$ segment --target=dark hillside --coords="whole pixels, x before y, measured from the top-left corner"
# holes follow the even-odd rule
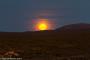
[[[57,57],[61,57],[74,56],[81,55],[85,55],[89,56],[90,54],[90,30],[88,29],[89,30],[85,29],[87,30],[81,30],[81,31],[79,30],[75,31],[77,30],[67,31],[59,31],[55,30],[51,31],[45,31],[29,32],[1,32],[0,35],[0,49],[1,49],[0,51],[3,52],[7,51],[11,49],[13,49],[17,51],[19,51],[23,54],[19,55],[24,57],[22,58],[38,58],[36,57],[40,58],[40,57],[44,58],[53,57],[53,58]]]

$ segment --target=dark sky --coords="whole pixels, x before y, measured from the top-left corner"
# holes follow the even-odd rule
[[[51,22],[52,20],[55,24],[55,27],[54,28],[60,27],[64,25],[75,23],[90,23],[90,0],[0,0],[0,31],[4,31],[13,32],[11,31],[20,32],[29,30],[33,30],[31,29],[32,27],[32,20],[36,19],[36,17],[42,17],[50,19]],[[30,29],[27,29],[28,28]]]

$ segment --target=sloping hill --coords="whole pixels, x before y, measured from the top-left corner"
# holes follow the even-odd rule
[[[82,23],[76,23],[78,24],[74,24],[66,25],[60,28],[56,29],[58,31],[79,31],[86,30],[90,30],[90,24]]]
[[[41,57],[46,57],[51,56],[53,57],[60,56],[58,57],[63,56],[69,56],[78,55],[82,55],[86,54],[89,55],[90,53],[90,33],[89,24],[77,24],[79,25],[75,24],[77,25],[73,24],[75,25],[70,25],[64,27],[65,28],[61,28],[51,31],[53,30],[49,31],[45,31],[29,32],[1,32],[0,35],[0,49],[1,49],[0,51],[2,52],[7,51],[12,48],[13,49],[17,51],[18,49],[22,54],[20,55],[26,58]],[[67,30],[67,27],[69,26],[69,29],[73,30],[72,31],[72,32]],[[82,25],[82,28],[76,28],[79,26],[81,27]],[[66,31],[68,32],[65,32]]]

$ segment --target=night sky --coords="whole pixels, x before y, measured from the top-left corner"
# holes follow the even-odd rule
[[[29,31],[27,30],[31,31],[32,29],[32,23],[33,25],[32,21],[36,19],[38,18],[36,17],[40,17],[41,19],[41,17],[49,19],[52,23],[53,20],[55,26],[53,27],[54,29],[68,24],[79,23],[90,23],[90,0],[0,0],[0,31],[16,32]]]

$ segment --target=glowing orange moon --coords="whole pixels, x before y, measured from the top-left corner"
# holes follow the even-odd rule
[[[49,27],[49,23],[47,19],[39,19],[38,23],[37,21],[35,28],[36,26],[36,30],[47,30],[51,27]]]
[[[38,26],[38,29],[41,30],[47,30],[48,26],[44,23],[40,23]]]

